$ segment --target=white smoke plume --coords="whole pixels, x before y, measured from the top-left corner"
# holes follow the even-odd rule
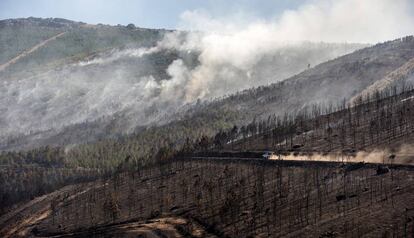
[[[246,42],[251,46],[256,47],[258,41],[264,45],[276,42],[301,42],[305,40],[316,42],[344,42],[375,43],[401,37],[412,34],[412,24],[414,20],[414,2],[409,0],[309,0],[296,9],[284,11],[280,16],[274,16],[271,20],[253,19],[240,12],[222,17],[212,17],[207,12],[198,10],[184,12],[181,17],[182,21],[181,28],[227,34],[237,38],[241,43]]]
[[[102,57],[91,59],[93,60],[83,61],[79,62],[79,66],[84,66],[96,64],[108,64],[113,62],[122,58],[135,57],[142,58],[140,57],[154,53],[158,51],[158,47],[150,47],[152,48],[147,48],[129,49],[121,51],[113,50],[108,57]]]
[[[184,40],[171,34],[165,39],[164,46],[188,51],[196,50],[201,52],[199,58],[200,66],[188,74],[192,78],[181,81],[189,83],[184,85],[186,101],[192,101],[197,98],[213,97],[222,95],[246,88],[275,82],[283,79],[297,72],[279,75],[280,71],[263,75],[256,75],[264,71],[260,66],[265,55],[276,55],[283,57],[283,49],[294,48],[308,49],[314,47],[308,42],[343,42],[376,43],[412,34],[413,15],[410,10],[414,4],[406,0],[391,1],[387,0],[338,0],[334,1],[318,0],[308,2],[297,9],[285,11],[280,17],[269,20],[258,19],[247,23],[242,13],[238,13],[233,17],[215,18],[200,10],[184,12],[181,17],[182,21],[181,28],[193,30],[198,32],[187,35]],[[311,62],[302,62],[302,71],[308,63],[313,65],[335,57],[353,50],[349,49],[348,51],[336,52]],[[256,69],[260,67],[260,72]]]
[[[242,13],[221,17],[214,17],[201,10],[183,12],[180,29],[193,30],[189,33],[180,31],[169,34],[154,47],[134,49],[118,50],[60,69],[26,78],[15,80],[3,80],[0,90],[0,111],[3,115],[0,119],[0,137],[16,133],[27,133],[32,130],[46,130],[84,121],[92,121],[102,117],[109,117],[121,111],[132,119],[127,129],[157,121],[161,115],[173,111],[184,104],[193,102],[198,99],[208,99],[224,96],[248,88],[280,81],[322,62],[353,51],[364,46],[359,44],[332,44],[336,43],[374,43],[400,37],[412,33],[413,13],[413,2],[406,0],[316,0],[307,2],[295,10],[287,10],[280,16],[269,19],[259,19],[245,18]],[[159,79],[153,74],[145,75],[132,73],[118,61],[129,59],[142,59],[142,65],[136,65],[136,72],[141,72],[140,68],[150,67],[145,57],[163,51],[176,51],[185,54],[196,54],[198,62],[192,65],[180,57],[172,62],[166,70],[167,77]]]

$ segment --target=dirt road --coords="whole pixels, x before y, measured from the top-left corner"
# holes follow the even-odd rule
[[[62,32],[41,42],[30,49],[28,50],[26,50],[9,61],[1,65],[0,66],[0,72],[4,71],[5,69],[19,61],[21,59],[34,52],[44,46],[51,41],[52,41],[58,38],[59,37],[63,36],[66,32]]]

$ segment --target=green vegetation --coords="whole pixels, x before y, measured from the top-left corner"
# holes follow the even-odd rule
[[[34,46],[47,39],[60,33],[65,32],[65,34],[48,43],[46,47],[42,47],[26,57],[20,60],[15,64],[11,65],[7,70],[10,76],[19,71],[23,71],[28,73],[36,71],[42,71],[64,65],[66,63],[78,61],[97,53],[113,49],[133,47],[147,47],[154,46],[157,41],[161,39],[167,31],[138,28],[131,28],[120,26],[90,25],[68,21],[66,24],[56,26],[56,20],[50,19],[45,19],[27,18],[29,19],[11,20],[7,20],[0,22],[0,58],[0,64],[4,63],[12,59],[21,53],[30,49]]]
[[[20,25],[0,25],[0,64],[5,63],[24,51],[29,49],[34,46],[40,42],[45,40],[61,32],[61,29],[54,28],[50,27],[41,27],[39,31],[39,26],[28,25],[24,24]]]
[[[190,117],[158,127],[151,127],[133,135],[116,139],[106,139],[94,143],[78,145],[69,147],[44,147],[27,151],[13,152],[3,152],[0,156],[0,168],[5,169],[0,171],[0,199],[1,209],[5,209],[11,204],[50,192],[65,185],[83,181],[89,181],[105,175],[109,175],[122,170],[135,170],[147,165],[169,159],[178,151],[186,148],[190,150],[204,148],[206,138],[214,136],[217,131],[230,129],[240,117],[236,112],[226,111],[217,111],[206,111],[194,117]],[[20,172],[23,168],[25,175]]]

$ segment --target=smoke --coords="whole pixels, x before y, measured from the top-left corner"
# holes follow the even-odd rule
[[[285,49],[306,51],[315,46],[308,42],[343,42],[376,43],[412,34],[411,26],[414,21],[411,11],[413,4],[407,0],[392,1],[388,0],[343,0],[335,1],[318,0],[309,1],[295,10],[287,10],[279,17],[268,19],[253,19],[242,12],[223,17],[212,17],[208,12],[201,10],[187,11],[182,14],[180,28],[194,32],[186,35],[184,41],[182,36],[178,37],[176,32],[165,39],[165,46],[188,51],[199,51],[200,66],[190,72],[190,79],[182,80],[189,83],[184,87],[187,102],[200,98],[209,98],[223,95],[247,88],[277,82],[305,69],[308,64],[312,66],[321,62],[354,51],[357,47],[332,51],[316,58],[302,55],[302,60],[281,63],[270,60],[273,56],[282,60],[293,56],[286,53]],[[296,69],[289,70],[292,64],[298,65]],[[282,70],[270,70],[279,66]]]
[[[133,49],[114,50],[77,63],[17,80],[3,80],[0,89],[1,136],[60,128],[71,124],[97,120],[104,117],[109,118],[120,113],[129,120],[120,131],[129,133],[134,127],[159,122],[162,117],[186,104],[195,102],[198,98],[207,100],[217,97],[221,97],[248,88],[278,82],[315,65],[366,46],[361,44],[348,44],[344,42],[358,42],[371,43],[396,38],[410,33],[413,20],[409,13],[411,5],[408,0],[364,0],[347,0],[327,1],[317,0],[308,2],[295,10],[287,10],[282,15],[268,19],[258,19],[247,17],[242,13],[221,17],[213,17],[203,10],[187,11],[181,15],[180,27],[191,32],[177,31],[168,34],[153,47]]]
[[[29,77],[5,79],[0,83],[0,134],[2,139],[19,134],[29,134],[40,131],[57,130],[69,125],[95,121],[99,119],[112,120],[118,115],[122,115],[124,122],[116,131],[125,133],[132,132],[135,127],[159,122],[185,104],[192,103],[197,99],[207,99],[235,92],[242,89],[278,81],[304,69],[311,60],[322,61],[332,57],[332,52],[339,54],[355,48],[357,46],[308,44],[307,46],[285,48],[276,53],[266,55],[252,65],[245,68],[232,62],[215,62],[214,58],[208,59],[201,48],[185,47],[190,41],[175,46],[168,38],[177,40],[182,36],[170,35],[153,48],[146,48],[119,50],[96,56],[94,58],[52,70],[42,71]],[[170,57],[170,51],[181,52],[162,65],[154,61],[163,60],[164,56]],[[187,59],[189,55],[195,55],[196,61]]]
[[[109,64],[114,62],[122,58],[134,58],[132,57],[140,58],[146,55],[153,54],[151,53],[155,53],[159,50],[158,49],[157,47],[150,47],[152,48],[147,48],[129,49],[121,51],[117,50],[113,50],[107,57],[100,57],[92,59],[93,60],[83,61],[79,62],[78,66],[84,66],[96,64],[101,64],[99,65],[105,64]]]
[[[192,69],[185,64],[181,64],[182,70],[187,78],[178,80],[185,83],[182,87],[183,102],[188,103],[198,99],[209,99],[226,95],[249,88],[278,82],[302,71],[309,67],[351,52],[367,45],[354,44],[315,43],[309,42],[281,42],[271,39],[262,41],[268,37],[255,30],[245,32],[238,32],[227,34],[204,32],[195,32],[189,33],[175,32],[166,36],[159,46],[165,49],[186,52],[197,52],[199,65]]]
[[[375,43],[401,37],[412,34],[413,13],[414,3],[409,0],[310,0],[293,10],[286,10],[279,16],[275,16],[270,19],[255,19],[243,12],[239,12],[221,17],[213,17],[203,10],[188,11],[184,12],[181,17],[182,21],[180,27],[184,29],[207,31],[219,34],[228,34],[239,40],[245,46],[249,45],[255,47],[259,42],[265,44],[263,48],[267,49],[268,44],[272,45],[276,42],[301,42],[305,40],[316,42],[342,42]]]
[[[410,59],[403,65],[390,73],[383,78],[379,80],[372,84],[350,100],[351,103],[355,103],[360,98],[366,98],[371,95],[372,97],[376,92],[380,92],[386,90],[387,88],[391,88],[391,86],[395,86],[401,90],[402,88],[406,87],[413,86],[414,72],[414,59]]]

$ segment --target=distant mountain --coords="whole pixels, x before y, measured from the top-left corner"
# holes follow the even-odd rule
[[[132,25],[125,26],[93,25],[61,19],[26,18],[28,19],[12,19],[0,21],[0,111],[0,149],[10,149],[31,148],[47,144],[56,145],[79,144],[109,138],[117,138],[125,134],[136,133],[149,126],[163,125],[187,115],[187,108],[197,109],[196,101],[185,99],[181,91],[190,86],[181,78],[199,66],[200,51],[193,51],[166,46],[172,39],[165,36],[174,34],[184,38],[190,33],[164,30],[138,28]],[[207,85],[209,94],[203,99],[209,101],[245,89],[278,82],[322,62],[356,50],[367,45],[355,44],[343,44],[309,43],[287,46],[260,56],[259,60],[250,69],[236,68],[231,65],[218,65],[222,84]],[[226,76],[240,80],[226,81]]]

